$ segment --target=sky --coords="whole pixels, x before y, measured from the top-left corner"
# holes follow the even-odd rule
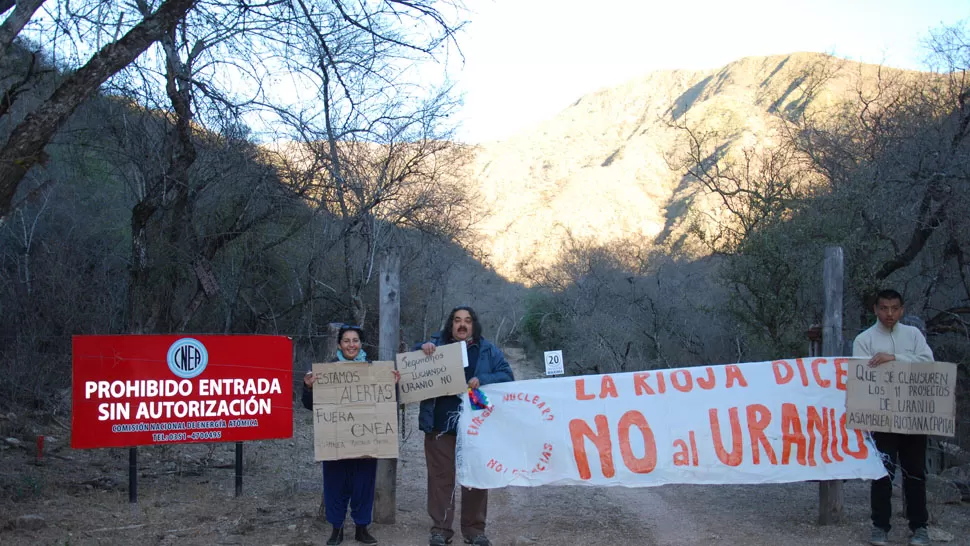
[[[554,116],[583,95],[636,78],[654,70],[718,68],[740,58],[808,51],[831,53],[849,59],[909,69],[925,69],[920,43],[932,29],[970,19],[970,2],[963,0],[822,0],[799,2],[783,0],[586,0],[467,0],[469,23],[457,39],[465,60],[449,64],[448,71],[465,103],[458,116],[458,138],[469,143],[504,139]]]

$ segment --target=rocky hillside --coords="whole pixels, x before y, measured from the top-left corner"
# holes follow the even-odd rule
[[[667,159],[682,153],[684,133],[677,124],[716,130],[727,137],[731,147],[753,146],[768,136],[777,116],[807,108],[819,110],[855,93],[857,82],[875,82],[878,67],[854,63],[813,52],[778,56],[745,58],[713,71],[657,71],[619,86],[583,96],[559,115],[509,139],[480,146],[467,174],[485,197],[478,227],[482,243],[494,266],[503,275],[515,279],[520,264],[544,264],[555,258],[567,236],[605,241],[628,237],[644,238],[662,243],[677,237],[687,206],[708,207],[695,185],[670,168]],[[815,98],[808,105],[807,94]]]

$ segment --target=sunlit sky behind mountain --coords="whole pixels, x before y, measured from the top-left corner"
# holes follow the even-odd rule
[[[464,96],[458,135],[462,141],[479,142],[506,138],[551,117],[586,93],[618,84],[657,69],[712,69],[746,56],[760,56],[805,51],[826,52],[854,60],[910,69],[926,69],[921,41],[934,29],[970,18],[970,1],[961,0],[817,0],[810,2],[788,2],[776,0],[688,0],[674,1],[598,0],[593,2],[569,0],[479,0],[467,2],[470,22],[458,38],[464,57],[463,67],[454,63],[450,75]]]

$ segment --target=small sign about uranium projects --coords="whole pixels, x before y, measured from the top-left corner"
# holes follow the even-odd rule
[[[314,363],[311,368],[314,376],[313,391],[314,435],[315,461],[334,460],[363,457],[384,458],[398,458],[396,401],[393,370],[395,364],[389,361],[361,362],[342,362]]]
[[[908,434],[923,434],[953,437],[955,432],[955,395],[957,368],[955,364],[943,362],[911,362],[895,361],[876,367],[869,367],[865,359],[853,359],[849,361],[846,394],[846,426],[851,429]]]
[[[433,354],[425,355],[423,351],[418,351],[396,354],[397,369],[400,373],[399,391],[401,404],[406,404],[440,396],[462,394],[467,388],[463,369],[468,366],[466,343],[462,342],[438,346]]]

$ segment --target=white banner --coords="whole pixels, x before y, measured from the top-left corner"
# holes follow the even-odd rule
[[[845,429],[845,402],[847,358],[810,358],[779,361],[659,370],[619,374],[530,380],[483,386],[492,407],[473,412],[465,395],[459,430],[458,479],[463,486],[479,488],[576,484],[642,487],[676,483],[743,484],[882,477],[886,472],[872,444],[858,431]]]

